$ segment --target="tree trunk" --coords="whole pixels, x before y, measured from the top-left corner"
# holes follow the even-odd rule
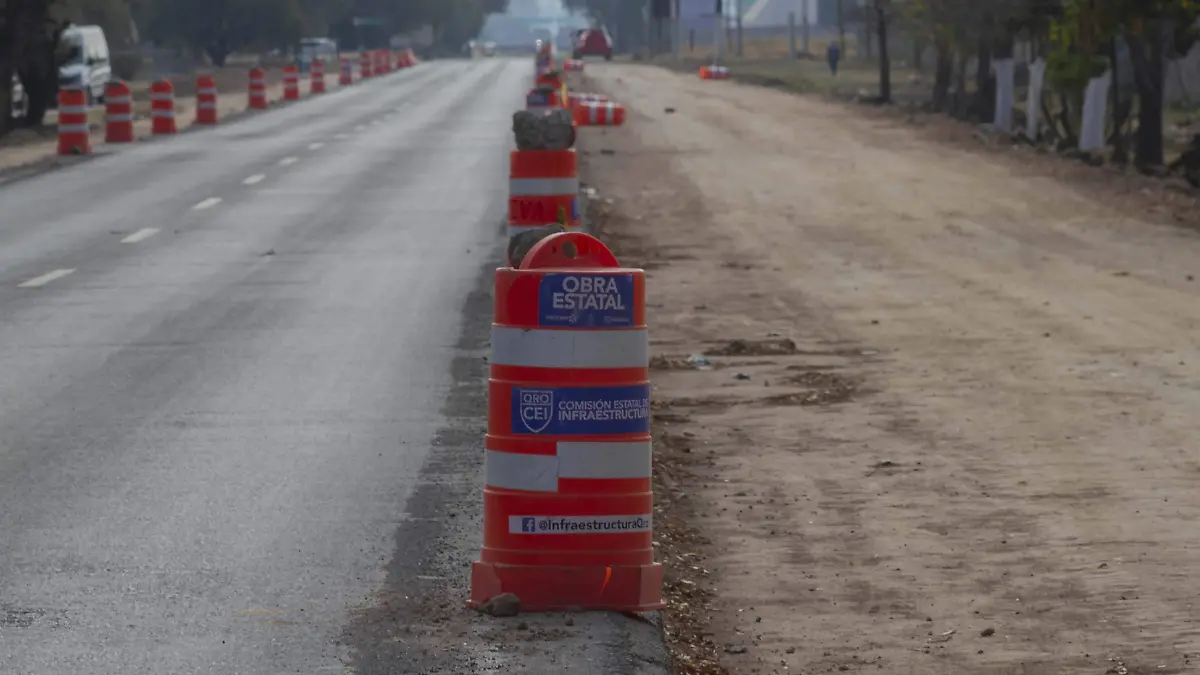
[[[886,9],[884,5],[884,0],[875,0],[875,10],[877,21],[880,80],[880,102],[884,104],[890,103],[892,98],[891,83],[890,60],[889,56]]]
[[[912,66],[915,72],[919,73],[923,72],[923,54],[925,50],[925,45],[923,41],[919,39],[913,39],[911,44],[912,52]]]
[[[992,115],[995,105],[995,79],[992,72],[993,37],[993,18],[989,12],[984,12],[982,21],[980,37],[976,52],[977,66],[975,75],[976,83],[976,89],[972,112],[976,119],[987,119]]]
[[[953,74],[953,55],[949,43],[943,42],[936,45],[936,55],[935,78],[932,102],[933,111],[940,113],[946,111],[949,100],[949,91]]]
[[[1161,166],[1164,162],[1163,135],[1164,91],[1165,85],[1164,27],[1159,21],[1145,21],[1143,35],[1130,35],[1129,46],[1139,100],[1138,127],[1135,146],[1135,164],[1140,167]]]

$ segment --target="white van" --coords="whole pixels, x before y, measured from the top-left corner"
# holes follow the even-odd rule
[[[112,78],[112,70],[108,45],[102,28],[98,26],[70,26],[62,33],[61,40],[66,55],[59,71],[59,79],[60,87],[82,87],[88,94],[88,103],[103,102],[105,87]]]

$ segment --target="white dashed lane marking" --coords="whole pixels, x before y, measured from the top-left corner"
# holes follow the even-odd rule
[[[127,236],[121,240],[121,243],[131,244],[140,242],[158,233],[161,230],[154,228],[144,228]]]
[[[266,176],[263,174],[256,174],[247,178],[242,182],[246,185],[253,185],[258,183],[265,179]]]
[[[45,274],[28,280],[18,285],[21,288],[34,288],[43,286],[53,281],[72,274],[76,269],[58,269]]]
[[[222,201],[221,198],[215,197],[210,197],[196,204],[192,208],[195,210],[202,210],[210,208],[218,204]]]
[[[279,161],[279,165],[283,166],[287,166],[296,163],[299,159],[296,157],[287,157]]]
[[[312,150],[316,150],[322,148],[325,144],[322,142],[316,142],[309,145],[309,149]]]

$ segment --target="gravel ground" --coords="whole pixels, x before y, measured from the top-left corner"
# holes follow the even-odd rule
[[[803,673],[859,671],[948,675],[1154,673],[1194,672],[1200,651],[1195,625],[1200,555],[1196,548],[1200,356],[1197,339],[1200,238],[1183,226],[1195,197],[1164,192],[1161,184],[973,141],[972,134],[820,100],[636,65],[588,64],[589,87],[630,106],[626,128],[583,133],[588,182],[600,191],[595,218],[627,264],[646,267],[653,330],[660,552],[670,568],[667,628],[683,673]]]

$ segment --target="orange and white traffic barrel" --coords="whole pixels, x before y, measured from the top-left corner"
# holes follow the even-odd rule
[[[324,67],[324,62],[319,59],[314,59],[311,63],[311,78],[310,93],[315,94],[321,94],[326,92],[326,85]]]
[[[578,228],[583,224],[578,203],[579,191],[578,155],[574,149],[553,150],[511,151],[510,156],[510,173],[508,233],[510,237],[533,228],[543,227],[564,221],[566,229]]]
[[[704,66],[699,69],[699,75],[701,79],[729,79],[730,75],[729,69],[724,66]]]
[[[168,135],[177,133],[174,90],[172,83],[166,79],[161,79],[152,83],[150,90],[151,112],[151,129],[153,135]]]
[[[360,76],[364,79],[369,78],[373,76],[372,68],[373,60],[373,56],[372,52],[366,51],[360,54]]]
[[[620,126],[624,124],[626,115],[624,107],[619,104],[608,102],[585,102],[573,107],[573,113],[574,121],[577,126]]]
[[[405,55],[406,61],[410,67],[416,65],[421,62],[417,57],[412,49],[410,47],[404,51]]]
[[[584,68],[584,63],[582,60],[574,59],[566,59],[563,63],[563,68],[565,72],[583,72]]]
[[[64,155],[89,154],[92,150],[90,142],[90,131],[88,115],[87,94],[82,88],[65,88],[60,90],[58,98],[58,143],[57,154]]]
[[[547,110],[564,107],[561,104],[561,96],[557,93],[544,88],[536,88],[530,90],[526,97],[526,110]]]
[[[283,71],[283,82],[284,86],[283,99],[286,101],[298,101],[300,98],[299,75],[298,67],[295,65],[287,65]]]
[[[105,143],[129,143],[135,141],[134,130],[134,124],[135,118],[132,94],[129,86],[125,82],[113,80],[108,83],[105,90]]]
[[[249,77],[249,108],[261,110],[269,108],[269,103],[267,95],[266,74],[262,68],[255,67],[250,70]]]
[[[387,52],[383,50],[378,50],[374,52],[374,67],[373,69],[376,74],[385,74],[389,72],[389,67]]]
[[[353,73],[353,64],[351,60],[341,56],[340,61],[339,86],[348,86],[352,84],[354,80]]]
[[[598,610],[639,612],[662,609],[662,566],[654,561],[652,534],[653,504],[648,330],[645,319],[645,271],[623,267],[599,240],[578,231],[549,236],[533,246],[519,266],[496,269],[488,396],[482,551],[472,568],[469,605],[477,607],[503,592],[519,596],[522,611]]]
[[[199,125],[218,125],[218,94],[214,76],[207,74],[197,75],[196,88],[196,112],[195,123]]]
[[[557,71],[552,71],[539,74],[535,79],[536,86],[541,87],[548,87],[556,89],[561,89],[565,86],[560,73]]]
[[[607,103],[608,99],[606,96],[592,93],[568,93],[568,105],[573,108],[588,103]]]

